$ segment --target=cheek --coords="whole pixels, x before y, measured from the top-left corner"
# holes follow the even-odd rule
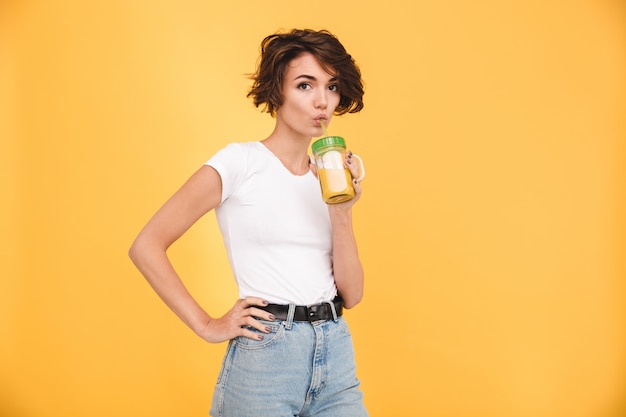
[[[291,113],[295,113],[300,112],[303,107],[303,105],[302,100],[298,98],[300,97],[287,95],[283,97],[283,107],[285,107]]]

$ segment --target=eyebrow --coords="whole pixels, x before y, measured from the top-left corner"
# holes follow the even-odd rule
[[[318,79],[315,77],[310,75],[304,74],[300,75],[299,75],[293,79],[295,81],[302,78],[305,79],[313,81],[315,81]],[[329,82],[332,82],[337,81],[337,77],[331,77],[333,78],[329,79]]]

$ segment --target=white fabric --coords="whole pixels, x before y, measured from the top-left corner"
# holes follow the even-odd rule
[[[206,164],[217,170],[222,180],[222,202],[215,210],[234,275],[238,285],[240,297],[257,296],[273,303],[308,305],[333,299],[336,293],[332,267],[332,247],[330,219],[327,206],[322,200],[319,183],[311,171],[301,177],[291,174],[276,156],[260,142],[232,143],[215,154]]]

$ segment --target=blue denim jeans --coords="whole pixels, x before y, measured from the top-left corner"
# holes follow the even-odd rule
[[[230,341],[223,362],[214,393],[210,415],[216,417],[363,417],[368,415],[363,403],[363,395],[359,388],[360,383],[357,378],[352,340],[347,323],[342,317],[332,320],[312,322],[292,322],[293,312],[287,320],[282,322],[262,322],[272,329],[270,334],[265,334],[262,341],[240,337]]]

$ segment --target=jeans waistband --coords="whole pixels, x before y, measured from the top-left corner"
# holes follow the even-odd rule
[[[297,322],[313,322],[323,320],[335,320],[343,314],[343,300],[338,295],[334,300],[313,305],[303,306],[284,304],[269,304],[263,307],[256,307],[272,314],[279,320],[289,320],[290,312],[290,308],[294,308],[292,321]]]

